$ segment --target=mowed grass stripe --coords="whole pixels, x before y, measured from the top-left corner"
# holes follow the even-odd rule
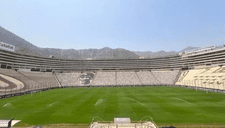
[[[56,93],[54,93],[50,92],[48,95],[48,93],[47,92],[42,94],[43,96],[42,100],[43,101],[39,102],[41,99],[38,100],[36,104],[34,104],[33,108],[29,110],[31,112],[29,113],[21,119],[23,121],[20,123],[24,123],[24,121],[29,120],[30,123],[31,121],[31,124],[36,124],[41,122],[44,124],[52,122],[52,120],[59,121],[61,121],[62,118],[64,118],[63,115],[67,115],[68,119],[70,117],[75,117],[72,115],[70,115],[70,109],[73,108],[73,101],[76,101],[80,99],[79,97],[80,95],[84,95],[89,92],[89,90],[81,88],[79,89],[75,89],[73,88],[70,90],[67,88],[65,89],[56,90]],[[55,103],[53,102],[58,102],[52,106],[47,106],[50,104]],[[60,116],[58,117],[57,118],[57,114],[58,112]],[[67,97],[71,95],[75,96],[73,97]],[[51,97],[49,94],[50,94],[55,96]],[[38,107],[39,111],[35,111]],[[61,90],[62,93],[59,93],[60,91]],[[80,103],[82,102],[78,102],[78,104]],[[26,103],[24,104],[28,104],[30,103]],[[70,91],[73,90],[74,92]]]
[[[94,117],[98,117],[103,118],[101,117],[106,117],[109,115],[104,115],[108,113],[104,111],[107,111],[107,109],[109,106],[107,105],[112,103],[109,103],[109,99],[111,96],[112,89],[106,88],[101,88],[100,91],[101,89],[101,93],[98,94],[98,99],[96,99],[94,106],[95,109],[93,111],[92,118]],[[102,102],[99,102],[100,101]]]
[[[204,110],[203,110],[196,105],[194,104],[188,104],[184,102],[178,100],[172,99],[170,99],[175,97],[179,98],[180,97],[184,99],[188,96],[192,97],[191,96],[190,94],[194,94],[195,97],[196,93],[197,93],[200,95],[207,95],[204,93],[200,93],[193,90],[188,90],[189,93],[185,93],[186,88],[172,87],[168,88],[164,88],[162,89],[167,90],[167,93],[162,94],[160,93],[161,96],[157,95],[156,96],[155,89],[158,89],[154,87],[150,90],[155,91],[150,93],[150,95],[154,94],[155,98],[156,101],[157,99],[158,101],[159,97],[165,99],[165,100],[159,107],[153,108],[152,109],[152,110],[157,109],[154,111],[158,112],[162,112],[160,113],[162,114],[158,113],[158,115],[152,115],[152,116],[156,122],[181,122],[187,123],[189,122],[193,122],[193,119],[197,121],[198,119],[200,122],[204,122],[203,120],[201,120],[210,116],[206,116],[208,112]],[[205,121],[205,123],[207,123],[208,120],[212,120],[209,118]],[[177,92],[176,95],[170,92]],[[145,89],[145,91],[149,91],[149,89]],[[159,88],[163,88],[161,87],[157,87]],[[214,93],[212,94],[216,94],[218,93]],[[193,116],[195,117],[197,118],[193,118]],[[142,93],[140,92],[141,93],[136,93],[138,94]],[[200,101],[202,100],[200,99],[199,99]],[[145,98],[140,98],[143,99]],[[200,116],[201,118],[198,117]],[[213,119],[216,120],[218,119]]]
[[[72,104],[67,106],[66,108],[60,110],[60,113],[53,115],[52,119],[53,118],[58,119],[60,120],[60,123],[86,123],[90,122],[92,118],[92,114],[94,107],[94,105],[98,97],[96,97],[100,90],[95,88],[89,89],[91,88],[86,88],[88,91],[84,93],[84,94],[77,97],[76,98],[76,99],[69,100],[68,103],[70,102],[71,103],[72,101]],[[59,118],[63,118],[68,120],[65,122],[64,122]]]
[[[224,105],[224,102],[223,102],[225,98],[223,93],[219,93],[211,92],[205,93],[205,91],[200,91],[196,92],[196,90],[190,90],[190,93],[186,93],[185,96],[183,93],[179,93],[179,98],[187,101],[192,103],[193,106],[190,108],[192,108],[190,112],[194,111],[193,112],[193,116],[196,117],[209,118],[205,120],[211,120],[217,122],[220,120],[217,115],[220,114],[221,114],[222,109],[224,109],[224,108],[220,106]],[[182,107],[187,108],[187,106],[179,104],[176,105]],[[201,118],[196,118],[197,121],[199,119],[202,120]],[[210,113],[214,113],[215,114],[210,114]],[[208,121],[204,122],[207,123],[207,122]],[[188,122],[188,119],[187,120]]]
[[[38,124],[61,123],[90,123],[94,116],[98,116],[105,120],[112,121],[114,117],[129,117],[133,120],[139,120],[145,116],[151,116],[156,123],[224,123],[225,117],[225,94],[212,92],[205,93],[204,91],[198,91],[190,89],[178,87],[126,87],[108,88],[71,88],[51,90],[40,93],[36,93],[32,95],[26,95],[0,100],[0,117],[14,117],[15,119],[22,120],[22,123],[37,125]],[[102,99],[102,103],[95,105],[99,99]],[[11,105],[7,107],[2,107],[7,103],[11,103]],[[186,102],[192,103],[190,105]]]
[[[142,115],[147,116],[148,114],[152,114],[151,113],[147,108],[146,104],[144,103],[142,103],[144,102],[140,100],[141,98],[137,96],[138,89],[139,90],[141,89],[139,88],[124,88],[124,92],[126,92],[125,95],[127,97],[123,98],[127,100],[130,102],[129,107],[130,105],[132,109],[130,110],[132,110],[129,114],[128,112],[128,117],[133,117],[130,119],[135,120],[139,120],[142,118],[139,118],[144,116]]]
[[[134,106],[136,102],[130,99],[131,98],[126,96],[131,93],[129,91],[128,92],[126,87],[119,87],[121,88],[117,88],[117,89],[119,93],[117,93],[119,97],[119,103],[120,117],[131,117],[132,114],[135,118],[136,114],[136,113],[134,109],[133,110],[133,106]]]
[[[137,89],[134,88],[136,97],[139,101],[145,104],[146,106],[145,110],[142,110],[142,112],[140,112],[139,119],[137,117],[137,120],[140,120],[140,117],[149,116],[151,116],[155,121],[159,115],[166,114],[165,111],[164,113],[160,107],[167,101],[163,98],[161,98],[157,96],[160,92],[157,87],[152,87],[142,88],[140,87]],[[165,92],[163,91],[162,91],[163,93]]]
[[[75,117],[70,121],[72,121],[76,120],[77,122],[86,123],[90,122],[92,120],[93,110],[94,110],[96,101],[100,98],[98,94],[102,91],[100,90],[102,89],[92,88],[93,90],[88,92],[88,93],[84,95],[86,96],[79,97],[83,100],[81,104],[75,108],[74,108],[72,112]]]
[[[22,123],[24,120],[24,118],[33,118],[33,116],[35,116],[40,113],[43,113],[44,110],[49,108],[48,105],[53,103],[57,100],[60,104],[59,99],[65,97],[65,94],[64,96],[60,96],[61,94],[63,95],[64,92],[62,92],[67,90],[61,90],[61,93],[58,93],[57,90],[50,90],[48,93],[48,91],[40,93],[33,94],[32,96],[30,95],[25,95],[8,99],[3,99],[3,104],[7,102],[11,102],[12,103],[12,107],[7,107],[0,110],[7,111],[5,115],[3,116],[9,117],[13,117],[11,116],[12,114],[14,118],[22,119]],[[52,95],[52,91],[55,91],[54,95]],[[82,93],[82,91],[80,91],[76,94]],[[30,122],[34,122],[35,124],[35,120],[33,120]],[[54,96],[56,98],[51,98]],[[54,108],[57,107],[56,105]],[[1,101],[0,104],[2,103]],[[46,114],[48,114],[47,112]]]
[[[153,117],[154,121],[159,122],[163,120],[164,121],[170,120],[170,119],[174,118],[174,115],[171,113],[174,113],[173,105],[172,103],[167,101],[165,93],[170,93],[170,91],[167,91],[167,87],[163,88],[166,89],[161,92],[163,93],[160,93],[159,89],[162,87],[148,87],[146,88],[139,88],[137,91],[139,92],[136,92],[138,96],[142,102],[146,102],[146,107],[150,113],[144,113],[143,111],[143,116],[149,116]],[[143,95],[140,95],[141,94]]]
[[[121,109],[119,105],[120,103],[119,104],[119,99],[121,98],[119,94],[118,96],[119,90],[118,92],[118,88],[109,88],[105,89],[107,90],[107,97],[103,98],[105,99],[104,106],[105,104],[104,114],[102,115],[98,115],[105,120],[106,120],[110,121],[114,119],[115,115],[116,117],[123,116],[120,114],[124,114],[122,113],[121,113],[120,109]]]

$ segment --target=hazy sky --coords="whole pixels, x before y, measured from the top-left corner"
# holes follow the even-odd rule
[[[42,47],[69,49],[71,48],[76,49],[98,48],[99,49],[104,47],[117,48],[123,48],[134,51],[153,51],[153,52],[162,50],[169,51],[178,51],[189,46],[203,47],[216,44],[225,44],[225,0],[139,0],[63,0],[59,1],[53,0],[0,0],[0,26],[12,32],[37,46]]]

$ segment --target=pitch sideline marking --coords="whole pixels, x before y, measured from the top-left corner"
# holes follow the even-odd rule
[[[6,107],[11,105],[11,103],[7,103],[2,107]]]
[[[47,105],[50,106],[51,106],[57,103],[58,102],[52,102],[54,103]]]
[[[96,102],[95,107],[99,102],[99,104],[103,102],[103,99],[100,99]]]
[[[143,106],[147,106],[142,103],[136,100],[131,98],[126,97],[124,98],[132,100],[138,103]]]
[[[173,99],[175,99],[185,102],[189,104],[193,104],[189,102],[181,99],[179,98],[174,97]]]

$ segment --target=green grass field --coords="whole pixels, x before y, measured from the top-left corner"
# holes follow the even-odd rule
[[[13,117],[17,120],[21,120],[21,123],[34,125],[43,124],[41,125],[48,124],[71,123],[77,124],[90,123],[94,116],[98,116],[107,121],[113,121],[114,117],[130,117],[132,121],[139,120],[145,116],[151,116],[156,124],[159,123],[212,123],[225,123],[225,94],[221,93],[200,91],[179,87],[119,87],[115,88],[104,87],[100,88],[74,88],[58,89],[32,94],[28,94],[7,99],[0,99],[0,119],[3,119],[7,117]]]

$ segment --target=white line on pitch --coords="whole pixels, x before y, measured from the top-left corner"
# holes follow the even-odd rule
[[[11,105],[11,103],[7,103],[2,107],[6,107]]]
[[[146,106],[144,104],[134,99],[126,97],[126,98],[134,101],[138,103],[143,106]]]
[[[100,104],[103,100],[104,99],[100,99],[96,102],[95,106],[99,103]]]
[[[50,106],[51,106],[57,103],[58,102],[54,102],[54,103],[47,105]]]
[[[174,96],[174,100],[175,99],[185,102],[189,104],[193,104],[189,102],[179,98],[175,98]]]

